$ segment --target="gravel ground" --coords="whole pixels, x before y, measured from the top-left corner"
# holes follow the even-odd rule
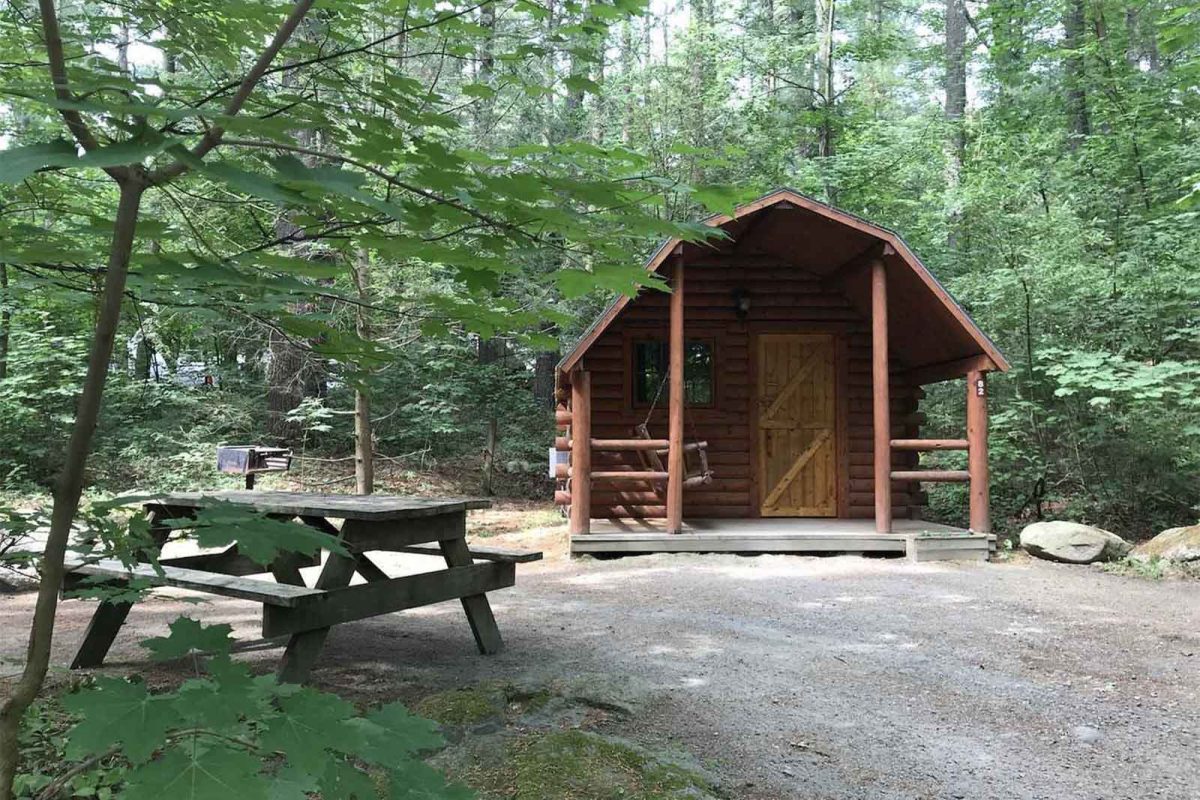
[[[979,565],[921,564],[879,559],[669,555],[604,561],[555,559],[520,567],[517,587],[493,595],[493,605],[508,647],[498,657],[479,657],[457,604],[447,604],[335,628],[314,678],[322,687],[354,696],[399,696],[491,680],[588,682],[639,710],[628,717],[614,716],[610,731],[651,747],[674,747],[692,752],[736,798],[1200,798],[1200,582],[1153,582],[1042,562]],[[240,636],[257,636],[258,607],[220,598],[196,607],[181,592],[152,598],[136,609],[110,657],[109,670],[122,672],[148,668],[137,640],[164,632],[166,622],[182,613],[233,623]],[[0,596],[1,656],[9,673],[20,656],[33,596]],[[66,664],[93,607],[87,602],[66,601],[55,649],[56,664]],[[392,568],[420,570],[428,560],[394,558]],[[278,650],[243,653],[267,667]]]

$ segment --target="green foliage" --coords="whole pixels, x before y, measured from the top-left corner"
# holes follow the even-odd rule
[[[62,708],[77,720],[66,732],[61,751],[67,762],[103,771],[107,788],[120,783],[120,797],[159,798],[169,795],[193,798],[261,797],[301,799],[314,791],[324,798],[470,798],[472,793],[449,784],[419,758],[444,744],[433,723],[413,715],[396,702],[361,713],[342,699],[310,689],[276,683],[272,675],[257,677],[229,658],[230,630],[226,625],[205,626],[183,617],[172,624],[169,636],[144,642],[157,658],[191,657],[201,673],[172,691],[150,692],[140,681],[104,676],[62,699]],[[34,740],[46,725],[44,706],[30,711],[22,737]],[[22,786],[44,786],[55,779],[51,774],[28,775],[22,777]]]
[[[536,734],[512,743],[500,761],[499,768],[487,774],[477,775],[481,789],[493,796],[511,797],[515,800],[567,797],[583,800],[614,800],[618,798],[634,798],[638,800],[672,800],[686,798],[713,798],[719,796],[717,790],[701,775],[688,768],[654,758],[627,743],[580,730],[569,730]]]
[[[168,520],[168,526],[192,529],[198,545],[205,548],[217,548],[237,543],[239,552],[260,564],[270,564],[279,554],[289,552],[312,555],[323,549],[334,553],[347,554],[346,548],[337,537],[312,528],[250,512],[245,508],[229,502],[213,502],[198,510],[193,519]]]

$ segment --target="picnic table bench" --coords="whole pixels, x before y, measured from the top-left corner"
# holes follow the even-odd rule
[[[144,503],[155,545],[161,549],[172,529],[167,521],[194,517],[198,509],[219,502],[232,503],[279,520],[297,521],[338,538],[348,554],[328,552],[314,585],[308,587],[299,568],[320,565],[320,558],[288,553],[263,566],[239,553],[236,543],[221,552],[160,559],[160,568],[140,563],[128,568],[118,560],[68,560],[68,588],[90,576],[120,582],[138,578],[154,586],[170,586],[258,602],[263,606],[262,631],[263,639],[288,638],[277,676],[284,682],[306,681],[333,625],[460,598],[480,653],[496,653],[503,645],[486,593],[515,585],[515,564],[541,559],[542,553],[467,546],[466,511],[490,506],[490,501],[478,499],[428,499],[380,495],[360,496],[248,491],[222,491],[209,493],[174,493]],[[97,608],[71,666],[75,669],[100,666],[131,608],[131,603],[105,600]],[[442,556],[447,568],[392,578],[367,555],[373,550]],[[270,573],[275,581],[246,576]],[[366,583],[349,585],[356,572]]]

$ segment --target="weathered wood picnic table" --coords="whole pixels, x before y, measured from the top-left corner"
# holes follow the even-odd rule
[[[149,564],[138,564],[131,569],[117,561],[69,560],[68,587],[89,576],[120,582],[140,578],[152,583],[262,602],[264,639],[288,638],[278,673],[281,681],[304,682],[321,651],[333,625],[460,598],[480,653],[496,653],[503,645],[486,593],[515,585],[515,563],[540,559],[541,553],[467,547],[466,511],[491,505],[483,499],[429,499],[380,495],[360,496],[258,491],[167,494],[144,504],[156,548],[161,548],[174,528],[167,522],[194,517],[199,509],[224,501],[279,520],[296,521],[338,538],[348,553],[327,552],[319,577],[311,587],[306,584],[299,568],[320,564],[320,558],[288,553],[263,566],[239,552],[236,543],[219,552],[160,559],[161,573]],[[92,618],[71,668],[99,667],[132,606],[127,602],[102,601]],[[441,555],[447,568],[392,578],[367,555],[371,550]],[[275,580],[245,577],[269,572]],[[350,585],[356,572],[366,583]]]

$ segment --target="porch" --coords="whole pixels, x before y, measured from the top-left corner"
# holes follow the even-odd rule
[[[571,535],[572,555],[595,554],[627,555],[669,552],[811,554],[879,554],[889,556],[907,556],[910,561],[948,560],[985,561],[995,546],[995,537],[937,523],[905,519],[894,519],[892,533],[877,533],[872,519],[776,518],[706,519],[684,519],[680,533],[669,534],[666,519],[626,519],[592,520],[590,533]]]
[[[966,483],[971,531],[990,532],[987,448],[987,373],[1008,369],[1002,355],[895,233],[783,189],[706,223],[726,234],[722,243],[665,242],[646,265],[670,290],[617,297],[558,364],[556,372],[556,434],[550,474],[557,480],[555,502],[569,508],[571,535],[582,538],[577,552],[635,552],[719,549],[731,552],[910,552],[907,543],[886,536],[928,532],[921,520],[928,483]],[[946,439],[924,436],[923,385],[965,378],[965,430]],[[705,519],[734,519],[778,529],[733,530],[733,540],[718,548],[707,534],[730,532],[697,529]],[[694,545],[654,545],[628,536],[697,536]],[[611,530],[607,519],[657,520],[649,530]],[[962,451],[964,464],[922,461],[921,452]],[[856,540],[819,544],[834,534],[852,534]],[[803,522],[757,522],[762,516]]]

